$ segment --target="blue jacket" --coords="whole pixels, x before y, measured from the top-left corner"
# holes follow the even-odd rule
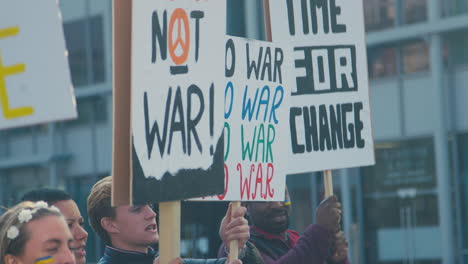
[[[98,264],[153,264],[154,261],[158,254],[154,249],[150,248],[146,254],[138,252],[124,250],[108,246],[106,246],[105,251],[103,257],[99,260]],[[183,259],[184,264],[224,264],[226,261],[225,257],[220,259]]]

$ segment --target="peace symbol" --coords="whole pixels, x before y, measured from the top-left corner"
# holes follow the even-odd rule
[[[169,52],[172,59],[175,64],[179,65],[185,62],[188,56],[190,44],[190,31],[188,18],[186,12],[181,8],[176,8],[172,15],[169,26]],[[179,45],[183,53],[178,56],[175,52]],[[177,31],[176,38],[174,41],[174,26],[177,22]],[[184,37],[182,36],[185,32]]]

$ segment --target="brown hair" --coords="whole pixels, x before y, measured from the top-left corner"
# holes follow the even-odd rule
[[[0,217],[0,263],[3,263],[5,257],[8,253],[14,256],[22,256],[26,244],[29,240],[30,236],[29,231],[27,228],[27,224],[31,221],[37,220],[47,216],[52,216],[63,217],[61,213],[57,210],[53,210],[49,207],[46,208],[42,207],[36,207],[36,203],[27,201],[29,202],[22,202],[11,208]],[[24,210],[32,210],[31,219],[25,223],[20,223],[19,214]],[[19,232],[16,238],[11,239],[7,237],[8,230],[14,225],[18,228]]]
[[[102,179],[95,184],[92,188],[87,200],[87,211],[89,218],[89,223],[93,229],[106,244],[111,245],[110,237],[105,229],[101,225],[101,219],[105,217],[115,218],[115,209],[111,205],[112,176],[109,176]]]

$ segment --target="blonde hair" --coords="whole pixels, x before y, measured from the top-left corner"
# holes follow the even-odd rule
[[[102,179],[95,184],[92,188],[87,200],[87,210],[89,218],[89,222],[94,231],[98,234],[105,244],[111,245],[111,241],[110,237],[105,229],[101,225],[101,219],[105,217],[115,218],[115,209],[111,205],[112,176],[109,176]]]
[[[63,217],[60,212],[49,207],[37,207],[38,203],[30,202],[29,201],[20,203],[6,211],[0,218],[0,263],[3,263],[5,257],[8,253],[14,256],[22,256],[26,244],[29,240],[30,236],[30,230],[27,230],[27,224],[31,221],[37,220],[47,216],[52,216]],[[21,223],[19,215],[24,210],[32,210],[31,218],[25,222]],[[13,238],[8,238],[8,230],[15,225],[19,232],[17,236]]]

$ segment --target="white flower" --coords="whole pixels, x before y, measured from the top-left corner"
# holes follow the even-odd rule
[[[28,209],[24,209],[19,213],[18,217],[18,221],[19,219],[20,223],[25,223],[32,219],[32,211]]]
[[[11,239],[12,240],[16,238],[19,234],[19,231],[17,227],[16,226],[12,226],[8,229],[7,234],[7,238]]]
[[[56,206],[52,205],[51,207],[50,205],[50,210],[60,213],[60,211]]]
[[[35,203],[35,208],[48,208],[48,204],[45,202],[43,201],[39,201]]]

